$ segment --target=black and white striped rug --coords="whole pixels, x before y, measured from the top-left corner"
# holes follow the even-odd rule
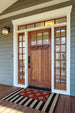
[[[7,101],[21,105],[31,108],[42,111],[48,113],[53,113],[55,109],[59,96],[59,94],[51,93],[45,102],[30,98],[18,95],[17,94],[23,90],[25,89],[21,88],[17,90],[8,95],[1,99]]]

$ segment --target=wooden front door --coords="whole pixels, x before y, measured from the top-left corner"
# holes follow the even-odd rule
[[[29,73],[29,85],[32,86],[43,87],[47,88],[51,88],[51,30],[49,29],[47,30],[43,30],[31,32],[29,32],[28,37],[28,42],[29,40],[28,45],[28,59],[29,65],[28,63],[29,71],[28,69]]]

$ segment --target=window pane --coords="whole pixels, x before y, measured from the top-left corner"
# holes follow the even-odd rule
[[[61,76],[65,76],[65,69],[61,69]]]
[[[23,48],[23,53],[25,53],[25,48]]]
[[[20,79],[22,79],[22,74],[18,75],[20,76]]]
[[[66,22],[66,18],[62,18],[60,19],[56,19],[56,24]]]
[[[31,34],[31,45],[36,45],[36,34]]]
[[[56,33],[56,37],[60,37],[60,30],[57,30]]]
[[[45,23],[45,26],[52,25],[54,24],[54,20],[50,21],[46,21]]]
[[[56,52],[60,52],[60,45],[59,45],[57,46],[56,47]]]
[[[56,38],[56,44],[60,44],[60,38]]]
[[[25,60],[23,60],[23,66],[25,66]]]
[[[22,53],[22,48],[19,48],[19,53]]]
[[[49,42],[49,32],[44,32],[43,35],[43,44],[48,44]]]
[[[61,83],[64,84],[65,84],[65,77],[61,77]]]
[[[61,44],[65,44],[65,37],[62,37],[61,40]]]
[[[60,69],[56,69],[56,75],[60,75]]]
[[[61,61],[61,67],[64,68],[65,68],[66,64],[65,61]]]
[[[23,41],[25,41],[25,36],[23,36]]]
[[[42,44],[42,33],[38,33],[37,36],[37,43],[38,45]]]
[[[19,67],[19,72],[22,73],[22,67]]]
[[[32,25],[27,25],[27,29],[32,28],[34,28],[34,24],[30,24]]]
[[[25,47],[25,42],[23,42],[23,47]]]
[[[25,26],[19,26],[19,30],[21,30],[25,29]]]
[[[40,22],[42,23],[38,23],[37,22],[36,27],[40,27],[44,26],[44,22]]]
[[[22,60],[22,55],[19,55],[19,60]]]
[[[66,35],[65,30],[61,30],[61,36],[65,36]]]
[[[61,53],[61,59],[64,60],[66,55],[64,54],[66,53]]]
[[[22,65],[22,61],[19,61],[19,67],[23,66]]]
[[[61,45],[61,52],[65,52],[65,45]]]
[[[60,53],[56,53],[56,59],[60,59]]]
[[[56,83],[60,83],[60,77],[58,76],[56,76]]]
[[[56,61],[56,67],[60,67],[60,61]]]
[[[19,41],[22,41],[22,36],[19,36]]]
[[[19,42],[19,47],[22,47],[22,42]]]

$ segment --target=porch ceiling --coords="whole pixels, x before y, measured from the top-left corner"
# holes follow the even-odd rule
[[[6,9],[11,6],[11,5],[17,1],[19,0],[0,0],[0,13],[1,13]]]

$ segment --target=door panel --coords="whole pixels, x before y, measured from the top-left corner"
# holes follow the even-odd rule
[[[40,72],[39,67],[39,61],[38,63],[39,59],[39,51],[33,50],[31,52],[31,62],[32,74],[31,78],[32,76],[32,78],[30,79],[38,81],[39,79],[39,75],[38,77],[39,73],[39,70]],[[35,59],[35,60],[34,61],[34,59]],[[35,77],[35,75],[36,75],[36,76]]]
[[[42,81],[48,81],[49,79],[49,56],[48,52],[49,54],[49,49],[47,47],[46,49],[42,49],[42,63],[41,61],[42,69],[41,73],[42,72],[41,74],[42,78],[41,77]]]
[[[42,30],[38,31],[30,32],[28,36],[29,36],[29,42],[28,47],[29,45],[28,50],[29,52],[28,53],[30,57],[31,61],[29,64],[30,67],[28,71],[29,73],[29,85],[34,86],[40,87],[51,88],[51,81],[50,83],[51,79],[51,43],[50,39],[51,41],[50,36],[51,38],[50,34],[51,35],[50,31],[51,33],[50,29],[48,30]]]

